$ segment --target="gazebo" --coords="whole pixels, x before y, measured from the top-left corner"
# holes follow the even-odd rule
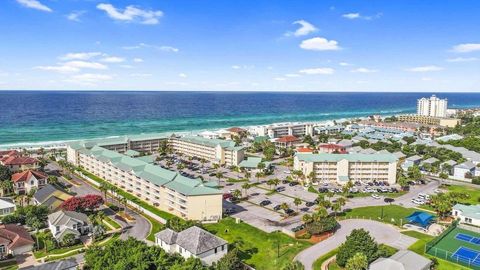
[[[421,227],[426,228],[431,222],[434,217],[434,216],[428,213],[420,211],[416,211],[406,218],[407,219],[409,223],[421,225]]]

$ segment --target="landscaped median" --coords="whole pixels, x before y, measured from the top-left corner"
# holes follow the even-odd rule
[[[257,269],[272,270],[281,269],[293,260],[294,257],[302,250],[310,246],[309,242],[292,238],[280,232],[267,233],[247,224],[242,222],[238,223],[232,218],[226,218],[217,223],[207,224],[203,225],[207,230],[226,240],[240,250],[240,258],[247,264]]]

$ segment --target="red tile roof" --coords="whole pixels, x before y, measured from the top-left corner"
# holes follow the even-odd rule
[[[15,150],[8,150],[4,151],[0,151],[0,157],[9,156],[18,156],[19,154],[19,152]]]
[[[299,139],[296,137],[292,135],[286,135],[288,136],[284,136],[276,140],[276,142],[282,142],[286,143],[291,142],[297,142]]]
[[[313,152],[313,149],[302,147],[301,148],[297,148],[297,152],[302,153],[309,153]]]
[[[29,170],[17,173],[16,173],[12,175],[12,181],[15,182],[22,182],[26,181],[32,177],[30,176],[34,176],[37,179],[45,179],[49,176],[48,175],[42,172],[33,170]]]
[[[0,242],[7,244],[9,249],[15,249],[23,246],[30,245],[34,244],[34,241],[30,235],[23,227],[13,224],[0,224]]]
[[[15,156],[6,156],[2,158],[1,157],[0,162],[4,165],[17,165],[34,164],[38,163],[38,160],[34,158],[29,157]]]
[[[341,145],[333,144],[321,144],[317,147],[321,148],[332,149],[344,149],[345,147]]]

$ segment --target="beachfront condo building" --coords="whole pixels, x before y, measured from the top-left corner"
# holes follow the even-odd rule
[[[305,176],[306,181],[320,182],[335,182],[339,184],[346,184],[349,180],[356,181],[368,182],[377,181],[386,181],[390,184],[396,183],[396,176],[397,158],[392,154],[330,154],[326,153],[314,154],[303,154],[297,153],[294,159],[294,169],[302,171]],[[310,177],[313,171],[313,178]]]
[[[299,137],[307,135],[313,135],[313,124],[309,123],[278,123],[270,125],[263,126],[259,126],[255,128],[255,133],[259,136],[268,136],[271,138],[278,138],[286,136],[294,136]]]
[[[434,95],[433,95],[429,98],[422,98],[417,100],[417,114],[419,115],[435,117],[446,117],[447,115],[447,110],[448,100],[446,99],[442,99],[438,98]]]
[[[423,115],[419,115],[411,114],[409,115],[400,115],[398,116],[398,120],[404,122],[409,122],[418,123],[424,125],[434,125],[444,127],[454,127],[461,124],[461,119],[451,118],[435,117]]]
[[[244,146],[236,146],[234,141],[215,139],[209,139],[198,136],[190,136],[178,137],[172,136],[169,140],[169,145],[174,152],[180,153],[189,157],[194,157],[204,159],[210,162],[228,166],[236,166],[242,162],[244,158]]]
[[[146,162],[139,158],[134,158],[96,145],[90,148],[85,147],[83,143],[74,142],[67,145],[67,160],[76,166],[80,167],[148,203],[162,210],[187,219],[205,221],[215,221],[222,218],[222,191],[216,188],[216,183],[210,182],[204,182],[199,179],[193,179],[184,177],[177,173]]]

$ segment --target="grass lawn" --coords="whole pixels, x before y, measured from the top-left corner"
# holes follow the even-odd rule
[[[0,262],[0,269],[5,270],[13,270],[18,269],[18,266],[16,261],[15,260],[11,260],[11,261],[4,262]]]
[[[384,206],[372,206],[356,208],[350,210],[344,213],[344,217],[340,216],[338,217],[342,218],[359,218],[375,220],[400,226],[400,225],[405,223],[404,218],[416,211],[412,208],[406,208],[396,205],[386,205]]]
[[[106,217],[103,221],[105,222],[112,227],[116,229],[120,229],[121,227],[118,223],[111,218],[110,217]],[[110,229],[109,227],[108,229]]]
[[[429,235],[414,231],[405,231],[401,233],[415,238],[419,240],[418,241],[411,245],[408,249],[416,253],[428,258],[432,258],[434,257],[424,253],[425,245],[425,244],[432,240],[434,237]],[[436,258],[438,262],[438,265],[437,270],[449,270],[451,269],[465,270],[469,269],[442,259]]]
[[[119,188],[118,193],[118,194],[135,203],[154,214],[166,220],[170,219],[176,216],[172,214],[161,210],[156,207],[149,204],[141,200],[137,197],[127,192],[126,192]],[[111,184],[99,177],[86,171],[86,170],[79,168],[76,169],[80,171],[91,179],[101,184],[104,183]]]
[[[467,199],[460,201],[460,203],[467,204],[478,204],[480,201],[480,188],[476,188],[464,186],[454,185],[450,185],[452,186],[448,186],[447,190],[451,192],[457,192],[469,195]]]
[[[65,253],[69,251],[70,251],[84,247],[85,246],[81,243],[69,247],[59,248],[52,249],[47,251],[46,253],[44,249],[39,250],[34,252],[34,257],[36,258],[40,258],[44,257],[48,255],[59,254]]]
[[[272,270],[281,269],[293,260],[294,256],[307,247],[311,246],[309,242],[294,239],[282,233],[277,232],[273,233],[267,233],[245,223],[236,224],[234,219],[230,218],[224,218],[219,223],[209,224],[204,224],[205,229],[228,241],[230,244],[234,244],[241,251],[240,256],[244,262],[259,270]],[[279,256],[277,258],[277,249]]]
[[[156,220],[151,217],[147,215],[143,215],[152,225],[149,235],[147,236],[147,240],[154,242],[155,242],[155,234],[165,228],[165,226]]]
[[[316,260],[313,265],[313,269],[315,270],[319,270],[321,269],[321,265],[328,259],[335,255],[338,251],[338,248],[327,253]]]

